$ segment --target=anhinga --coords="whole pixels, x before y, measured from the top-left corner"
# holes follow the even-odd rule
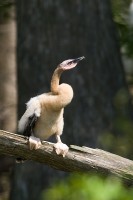
[[[18,132],[24,135],[29,137],[29,146],[30,150],[39,148],[41,144],[41,140],[45,140],[49,138],[51,135],[55,134],[57,142],[54,146],[56,153],[65,156],[69,149],[67,145],[62,143],[60,137],[63,131],[64,122],[63,117],[64,107],[70,103],[73,97],[73,90],[71,86],[65,83],[59,84],[61,74],[65,71],[74,68],[78,63],[80,61],[85,58],[84,57],[84,56],[75,59],[71,59],[63,61],[62,63],[58,65],[53,74],[51,82],[51,92],[42,94],[38,96],[34,97],[29,100],[27,104],[27,108],[25,112],[21,118],[18,125]]]

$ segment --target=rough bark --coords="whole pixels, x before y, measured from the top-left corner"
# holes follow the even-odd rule
[[[13,2],[9,1],[2,1],[0,0],[0,128],[9,131],[15,131],[16,127],[17,115],[16,111],[17,107],[16,83],[16,49],[15,51],[16,45],[16,27],[15,14],[14,7],[10,5]],[[13,159],[8,159],[10,158],[3,155],[0,155],[0,199],[7,199],[9,198],[9,194],[10,180],[9,181],[10,175],[10,169],[13,164]]]
[[[92,169],[98,171],[96,172],[108,173],[112,173],[125,179],[129,179],[129,181],[133,182],[133,161],[127,159],[111,153],[98,149],[94,149],[86,147],[81,147],[73,145],[70,145],[70,147],[69,151],[65,157],[65,158],[56,154],[54,150],[53,143],[50,143],[46,141],[43,141],[41,147],[37,150],[29,150],[28,143],[28,138],[23,136],[1,130],[0,131],[0,153],[16,157],[20,157],[25,159],[27,160],[31,160],[44,164],[51,166],[53,168],[69,172],[88,172]],[[21,165],[25,165],[23,164],[18,164]]]
[[[16,49],[15,51],[16,43],[16,31],[15,14],[14,7],[9,9],[8,14],[8,19],[3,19],[1,22],[1,14],[0,17],[0,114],[1,112],[0,119],[0,127],[5,130],[9,131],[15,131],[16,127],[16,117],[17,119],[16,112],[17,105],[16,88]],[[12,113],[12,116],[9,114]]]

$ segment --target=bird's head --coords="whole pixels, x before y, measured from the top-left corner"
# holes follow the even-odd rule
[[[83,56],[75,59],[70,59],[66,60],[59,64],[59,68],[61,68],[64,72],[64,70],[68,70],[74,68],[78,63],[80,61],[86,58]]]

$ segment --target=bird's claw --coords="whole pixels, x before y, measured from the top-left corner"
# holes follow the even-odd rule
[[[58,143],[54,144],[55,152],[56,150],[57,155],[63,155],[63,157],[65,157],[69,149],[69,147],[65,144],[61,142],[56,142]]]
[[[40,148],[41,144],[41,140],[40,139],[33,136],[30,136],[29,139],[29,146],[30,150],[36,149]]]

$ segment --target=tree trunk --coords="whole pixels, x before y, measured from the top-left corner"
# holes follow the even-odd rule
[[[14,11],[14,7],[9,9],[8,13],[10,18],[1,20],[1,14],[0,17],[0,50],[1,48],[0,55],[0,127],[8,131],[15,131],[16,127],[16,77],[16,61],[15,57],[16,37],[16,31]]]
[[[98,147],[102,146],[106,149],[114,149],[111,147],[117,145],[117,138],[114,139],[116,129],[119,133],[123,132],[117,128],[117,118],[121,115],[125,119],[131,116],[129,96],[126,85],[120,55],[116,32],[112,18],[111,7],[109,1],[103,0],[97,0],[84,2],[80,0],[70,1],[53,0],[49,1],[31,1],[22,0],[16,1],[17,7],[18,33],[18,44],[17,48],[18,58],[18,102],[19,118],[25,110],[25,103],[29,98],[41,93],[49,91],[50,85],[50,80],[53,72],[56,66],[65,59],[74,58],[80,56],[85,56],[86,60],[79,64],[78,68],[63,75],[62,81],[71,84],[74,90],[75,95],[73,101],[65,110],[65,126],[62,138],[63,142],[70,144]],[[11,200],[17,200],[40,199],[42,190],[51,183],[57,174],[63,174],[37,163],[29,162],[15,167],[13,178],[13,185],[11,195]],[[109,133],[110,138],[104,137]],[[113,151],[120,151],[118,147]]]
[[[16,117],[17,119],[16,112],[17,105],[16,88],[16,59],[15,54],[16,40],[16,29],[15,18],[14,14],[15,14],[13,5],[12,7],[8,6],[8,1],[4,2],[5,1],[0,1],[0,128],[9,131],[15,131],[16,129]],[[13,159],[2,155],[0,155],[0,199],[7,199],[9,195],[10,182],[9,179],[10,173],[10,169],[13,164]]]

